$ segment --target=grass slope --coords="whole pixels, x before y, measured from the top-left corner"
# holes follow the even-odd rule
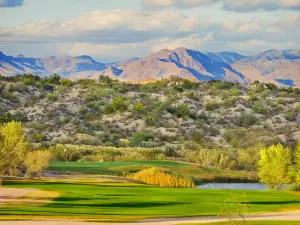
[[[237,191],[215,190],[186,189],[164,188],[135,184],[127,182],[120,182],[118,177],[118,179],[102,183],[95,184],[73,183],[66,183],[62,180],[46,181],[7,181],[3,184],[7,187],[35,188],[48,191],[58,191],[62,194],[50,203],[45,205],[31,205],[29,204],[10,207],[4,206],[0,206],[0,218],[6,218],[31,217],[35,216],[46,217],[71,218],[80,219],[131,220],[145,218],[196,216],[219,215],[220,207],[231,193],[243,199],[244,194],[249,203],[252,212],[264,212],[300,208],[300,196],[288,192],[258,191]],[[227,207],[235,207],[230,202]]]
[[[213,168],[205,168],[192,164],[179,162],[169,161],[127,161],[125,162],[86,162],[82,163],[72,162],[51,162],[50,167],[47,169],[51,171],[76,172],[88,174],[99,174],[118,175],[122,175],[123,172],[128,173],[132,173],[137,172],[144,169],[152,167],[161,167],[167,169],[169,169],[175,173],[194,176],[198,180],[230,181],[241,180],[255,180],[256,178],[255,174],[250,172],[225,170]]]

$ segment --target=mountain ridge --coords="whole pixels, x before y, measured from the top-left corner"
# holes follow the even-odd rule
[[[136,57],[121,61],[107,64],[96,61],[90,56],[86,55],[82,55],[74,57],[70,56],[52,56],[44,58],[40,58],[26,57],[20,54],[14,57],[7,55],[0,51],[0,74],[7,76],[11,76],[19,74],[28,73],[42,76],[46,76],[56,73],[66,78],[74,80],[84,78],[96,79],[101,75],[106,75],[116,79],[128,82],[145,82],[167,78],[171,76],[177,76],[198,81],[217,80],[222,80],[247,84],[257,80],[261,82],[271,82],[277,85],[300,86],[300,49],[288,50],[281,50],[271,49],[257,54],[253,56],[245,56],[235,52],[223,51],[225,52],[211,52],[203,53],[197,50],[181,47],[173,50],[164,49],[150,55],[140,58]]]

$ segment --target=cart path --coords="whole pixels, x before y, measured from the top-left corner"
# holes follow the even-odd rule
[[[101,223],[89,222],[79,221],[61,220],[27,221],[0,221],[0,225],[98,225],[155,225],[175,225],[187,223],[192,223],[190,224],[197,223],[199,224],[204,223],[209,223],[227,221],[226,219],[218,217],[196,217],[192,218],[175,218],[161,219],[145,220],[136,222],[126,223]],[[287,212],[257,215],[252,216],[247,220],[253,220],[276,221],[300,221],[300,211],[293,211],[291,212]]]

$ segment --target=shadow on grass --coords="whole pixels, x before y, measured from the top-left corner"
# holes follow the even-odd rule
[[[265,202],[252,202],[242,203],[244,204],[259,205],[281,205],[296,204],[300,204],[300,201],[267,201]]]
[[[168,206],[185,205],[190,203],[172,202],[127,202],[107,203],[100,203],[102,204],[94,203],[80,203],[74,204],[65,202],[58,199],[56,202],[48,204],[47,207],[56,208],[80,208],[84,207],[95,208],[132,208],[136,209],[141,208],[148,208],[157,207]],[[76,199],[73,199],[72,202],[76,202]]]

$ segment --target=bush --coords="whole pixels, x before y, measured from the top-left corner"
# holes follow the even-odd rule
[[[126,110],[127,108],[127,106],[125,100],[123,98],[117,97],[119,98],[115,98],[112,102],[112,104],[111,102],[114,112],[122,112]]]
[[[295,185],[291,185],[288,189],[289,191],[300,192],[300,184],[293,184]]]
[[[207,102],[205,105],[205,109],[208,111],[212,111],[218,108],[219,108],[219,104],[215,102]]]
[[[289,121],[295,121],[298,115],[299,114],[295,111],[297,110],[294,110],[290,111],[284,114],[285,119]]]
[[[247,128],[257,123],[258,121],[257,117],[253,116],[255,115],[244,113],[243,113],[236,119],[235,124],[238,126]]]
[[[255,103],[253,107],[253,110],[258,113],[262,114],[266,114],[268,111],[266,107],[261,103]]]
[[[47,93],[46,99],[51,102],[54,102],[58,100],[58,97],[56,93],[49,93],[48,95]]]
[[[193,179],[186,176],[180,175],[175,174],[168,170],[161,169],[157,168],[153,168],[147,169],[140,171],[134,175],[130,175],[129,178],[147,183],[148,184],[156,185],[162,187],[167,187],[186,188],[194,188],[195,186]]]
[[[133,146],[142,146],[140,147],[144,146],[145,142],[152,141],[154,138],[152,134],[148,132],[137,132],[135,133],[134,133],[131,139],[130,144]]]
[[[190,112],[189,107],[185,104],[179,104],[178,106],[174,107],[170,107],[166,110],[170,113],[174,115],[175,115],[180,118],[189,116]]]

